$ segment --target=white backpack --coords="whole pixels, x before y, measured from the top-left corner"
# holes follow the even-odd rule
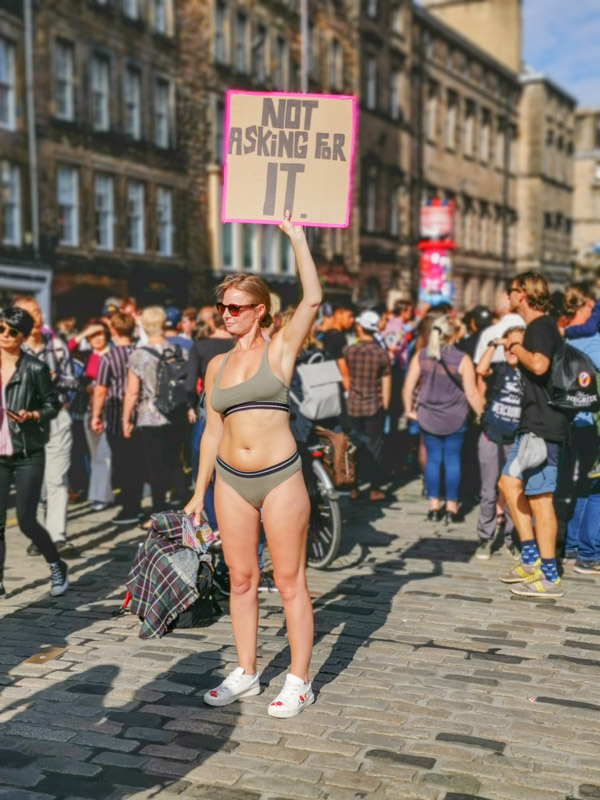
[[[302,400],[290,390],[290,396],[298,406],[301,414],[311,421],[318,421],[338,416],[342,412],[341,389],[342,377],[335,360],[324,360],[322,353],[316,353],[310,357],[309,361],[296,367],[301,382]]]

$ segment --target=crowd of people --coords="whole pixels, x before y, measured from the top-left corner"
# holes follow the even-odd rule
[[[241,671],[231,686],[216,689],[215,704],[257,687],[251,621],[257,614],[253,597],[260,579],[260,561],[250,557],[263,525],[295,642],[292,690],[310,696],[308,669],[310,633],[299,569],[303,555],[279,544],[274,521],[282,502],[301,528],[306,525],[301,456],[314,428],[287,394],[296,367],[318,353],[339,370],[340,414],[327,425],[346,432],[358,447],[356,485],[350,488],[349,498],[375,503],[386,502],[389,479],[403,473],[422,473],[431,523],[453,525],[461,521],[464,498],[479,498],[477,559],[489,560],[495,547],[505,547],[518,562],[499,578],[520,596],[557,597],[563,594],[557,555],[556,493],[567,499],[570,510],[562,559],[581,575],[600,575],[600,477],[597,410],[570,413],[550,403],[554,365],[567,342],[600,370],[600,301],[595,302],[593,287],[578,283],[553,296],[544,277],[531,271],[512,278],[494,310],[480,305],[461,316],[451,305],[416,306],[408,300],[396,302],[392,309],[323,303],[311,256],[287,220],[282,227],[295,246],[305,295],[298,307],[282,310],[259,278],[241,275],[218,288],[218,303],[186,308],[152,306],[140,309],[133,298],[108,298],[99,316],[78,329],[74,318],[58,321],[54,330],[45,325],[39,306],[32,297],[18,297],[0,315],[1,400],[0,413],[0,595],[6,550],[4,532],[10,487],[15,482],[18,525],[30,540],[28,555],[41,555],[50,566],[52,595],[68,589],[67,559],[73,552],[67,525],[67,503],[88,500],[91,513],[119,505],[113,524],[149,528],[151,514],[172,506],[206,518],[213,529],[237,530],[232,517],[257,532],[248,545],[231,534],[222,540],[232,591],[232,617],[241,655]],[[151,504],[141,507],[145,483],[150,487]],[[278,428],[285,410],[291,425]]]

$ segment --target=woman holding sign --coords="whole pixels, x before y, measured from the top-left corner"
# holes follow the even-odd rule
[[[243,274],[231,276],[218,287],[218,309],[223,316],[228,331],[237,338],[230,353],[216,356],[208,365],[205,382],[207,419],[201,445],[199,469],[195,492],[185,510],[200,520],[206,488],[216,468],[215,504],[225,559],[229,568],[231,585],[230,611],[239,664],[218,687],[204,694],[204,701],[211,706],[225,706],[241,698],[261,693],[256,665],[259,573],[257,555],[261,514],[273,566],[274,579],[283,601],[291,654],[291,666],[282,690],[268,708],[269,715],[282,718],[293,717],[315,700],[308,677],[313,638],[313,613],[305,576],[306,533],[309,515],[309,501],[302,475],[300,458],[289,427],[288,390],[298,353],[312,325],[323,296],[316,269],[302,228],[292,225],[288,211],[280,228],[289,237],[294,251],[304,295],[289,323],[270,342],[262,331],[271,325],[269,288],[258,276]]]

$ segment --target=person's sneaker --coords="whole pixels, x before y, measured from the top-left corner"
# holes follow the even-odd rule
[[[53,596],[58,596],[63,594],[69,587],[68,572],[68,568],[66,563],[61,560],[60,561],[51,563],[49,565],[51,576],[51,581],[50,594]]]
[[[572,565],[576,564],[578,560],[577,555],[578,557],[578,550],[565,550],[564,557],[563,555],[562,561],[563,565]]]
[[[230,593],[230,579],[228,571],[224,570],[225,571],[216,571],[213,575],[213,583],[222,594],[228,596]]]
[[[507,572],[500,576],[500,580],[504,583],[510,584],[515,583],[519,583],[530,578],[539,576],[541,573],[541,559],[537,559],[535,563],[531,565],[520,563]]]
[[[220,685],[213,689],[206,692],[203,698],[206,704],[219,707],[228,705],[244,697],[254,696],[259,694],[261,690],[258,671],[253,675],[246,675],[244,671],[241,667],[237,667],[230,673]]]
[[[40,555],[40,552],[36,545],[32,542],[33,543],[30,543],[26,550],[27,555],[32,556],[36,556]]]
[[[278,590],[274,582],[271,574],[263,572],[260,577],[258,588],[258,592],[270,592],[277,593]]]
[[[433,509],[428,511],[427,520],[433,522],[441,522],[443,518],[443,512],[439,509]]]
[[[92,503],[90,507],[90,511],[93,512],[100,512],[106,509],[109,505],[108,503],[97,501],[92,502]]]
[[[594,479],[600,478],[600,456],[591,469],[587,474],[587,478]]]
[[[290,673],[286,677],[284,685],[282,689],[275,699],[271,702],[268,708],[268,715],[279,718],[289,718],[298,714],[306,707],[314,702],[314,696],[310,682],[306,683],[300,678],[295,676]]]
[[[575,564],[574,571],[576,573],[586,575],[600,575],[600,561],[594,561],[588,562],[582,561],[578,559]]]
[[[0,580],[0,597],[5,597],[7,593],[3,582],[4,581]]]
[[[140,514],[133,514],[125,513],[122,511],[114,517],[111,521],[113,525],[120,526],[130,526],[137,525],[140,520]]]
[[[553,582],[546,579],[540,571],[540,575],[533,575],[522,582],[511,586],[510,591],[517,596],[528,597],[555,598],[563,596],[562,584],[560,578]]]
[[[514,560],[516,561],[520,560],[521,553],[519,549],[515,543],[511,541],[506,541],[504,547],[504,552]]]
[[[475,554],[475,558],[479,560],[490,560],[492,552],[492,540],[482,540],[478,546]]]
[[[75,549],[72,543],[64,539],[60,539],[55,543],[57,550],[62,557],[71,557],[75,555]]]

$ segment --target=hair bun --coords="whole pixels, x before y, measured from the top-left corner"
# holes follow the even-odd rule
[[[260,327],[267,328],[265,327],[270,327],[273,323],[272,319],[271,314],[267,311],[261,320],[260,325]]]

